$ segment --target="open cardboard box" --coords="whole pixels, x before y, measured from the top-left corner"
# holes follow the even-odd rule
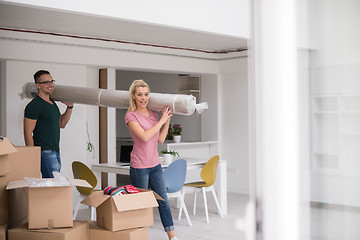
[[[3,176],[10,172],[10,160],[11,160],[9,156],[12,152],[13,153],[18,151],[16,149],[8,139],[8,138],[5,137],[0,139],[0,176]]]
[[[8,190],[13,189],[28,188],[28,228],[32,229],[50,228],[73,227],[72,190],[73,186],[87,187],[91,188],[91,185],[87,181],[79,179],[67,179],[71,185],[67,186],[38,186],[30,187],[27,180],[10,181],[6,188]],[[51,180],[53,179],[36,179],[37,181],[42,182]]]
[[[103,193],[103,191],[96,191],[91,194],[85,199],[81,203],[91,206],[96,208],[97,218],[97,225],[111,231],[116,231],[129,229],[149,226],[153,225],[153,208],[158,206],[156,199],[163,200],[159,195],[152,191],[137,188],[141,192],[139,193],[111,196]]]

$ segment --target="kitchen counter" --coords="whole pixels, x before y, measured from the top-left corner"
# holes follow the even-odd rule
[[[177,143],[171,142],[167,142],[160,144],[159,142],[158,147],[158,151],[160,152],[161,150],[176,151],[180,154],[180,157],[203,158],[210,158],[215,155],[218,154],[218,142],[216,141],[206,141],[202,142],[183,142]]]

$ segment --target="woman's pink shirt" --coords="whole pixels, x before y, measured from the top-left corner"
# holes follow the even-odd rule
[[[133,148],[131,155],[130,165],[134,168],[152,168],[160,163],[158,154],[157,149],[159,135],[159,131],[150,139],[146,142],[137,137],[131,130],[127,124],[132,121],[138,122],[145,131],[149,129],[155,125],[159,120],[157,114],[153,111],[150,110],[150,117],[147,117],[135,111],[129,112],[126,114],[125,119],[126,124],[128,127],[134,143]]]

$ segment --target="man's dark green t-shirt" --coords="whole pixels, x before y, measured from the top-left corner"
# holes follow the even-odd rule
[[[31,102],[29,102],[25,109],[24,117],[35,120],[37,120],[35,128],[33,132],[34,146],[41,146],[41,150],[52,150],[59,151],[60,131],[60,117],[61,115],[58,107],[52,99],[53,104],[49,103],[37,95]]]

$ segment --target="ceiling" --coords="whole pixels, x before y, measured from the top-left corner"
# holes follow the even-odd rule
[[[50,33],[57,33],[75,36],[80,36],[93,37],[97,38],[156,45],[158,46],[202,50],[210,52],[236,52],[247,48],[247,39],[236,37],[176,28],[165,26],[129,21],[122,19],[108,18],[100,16],[88,15],[59,11],[55,10],[8,4],[1,2],[0,5],[0,28],[22,29]]]

